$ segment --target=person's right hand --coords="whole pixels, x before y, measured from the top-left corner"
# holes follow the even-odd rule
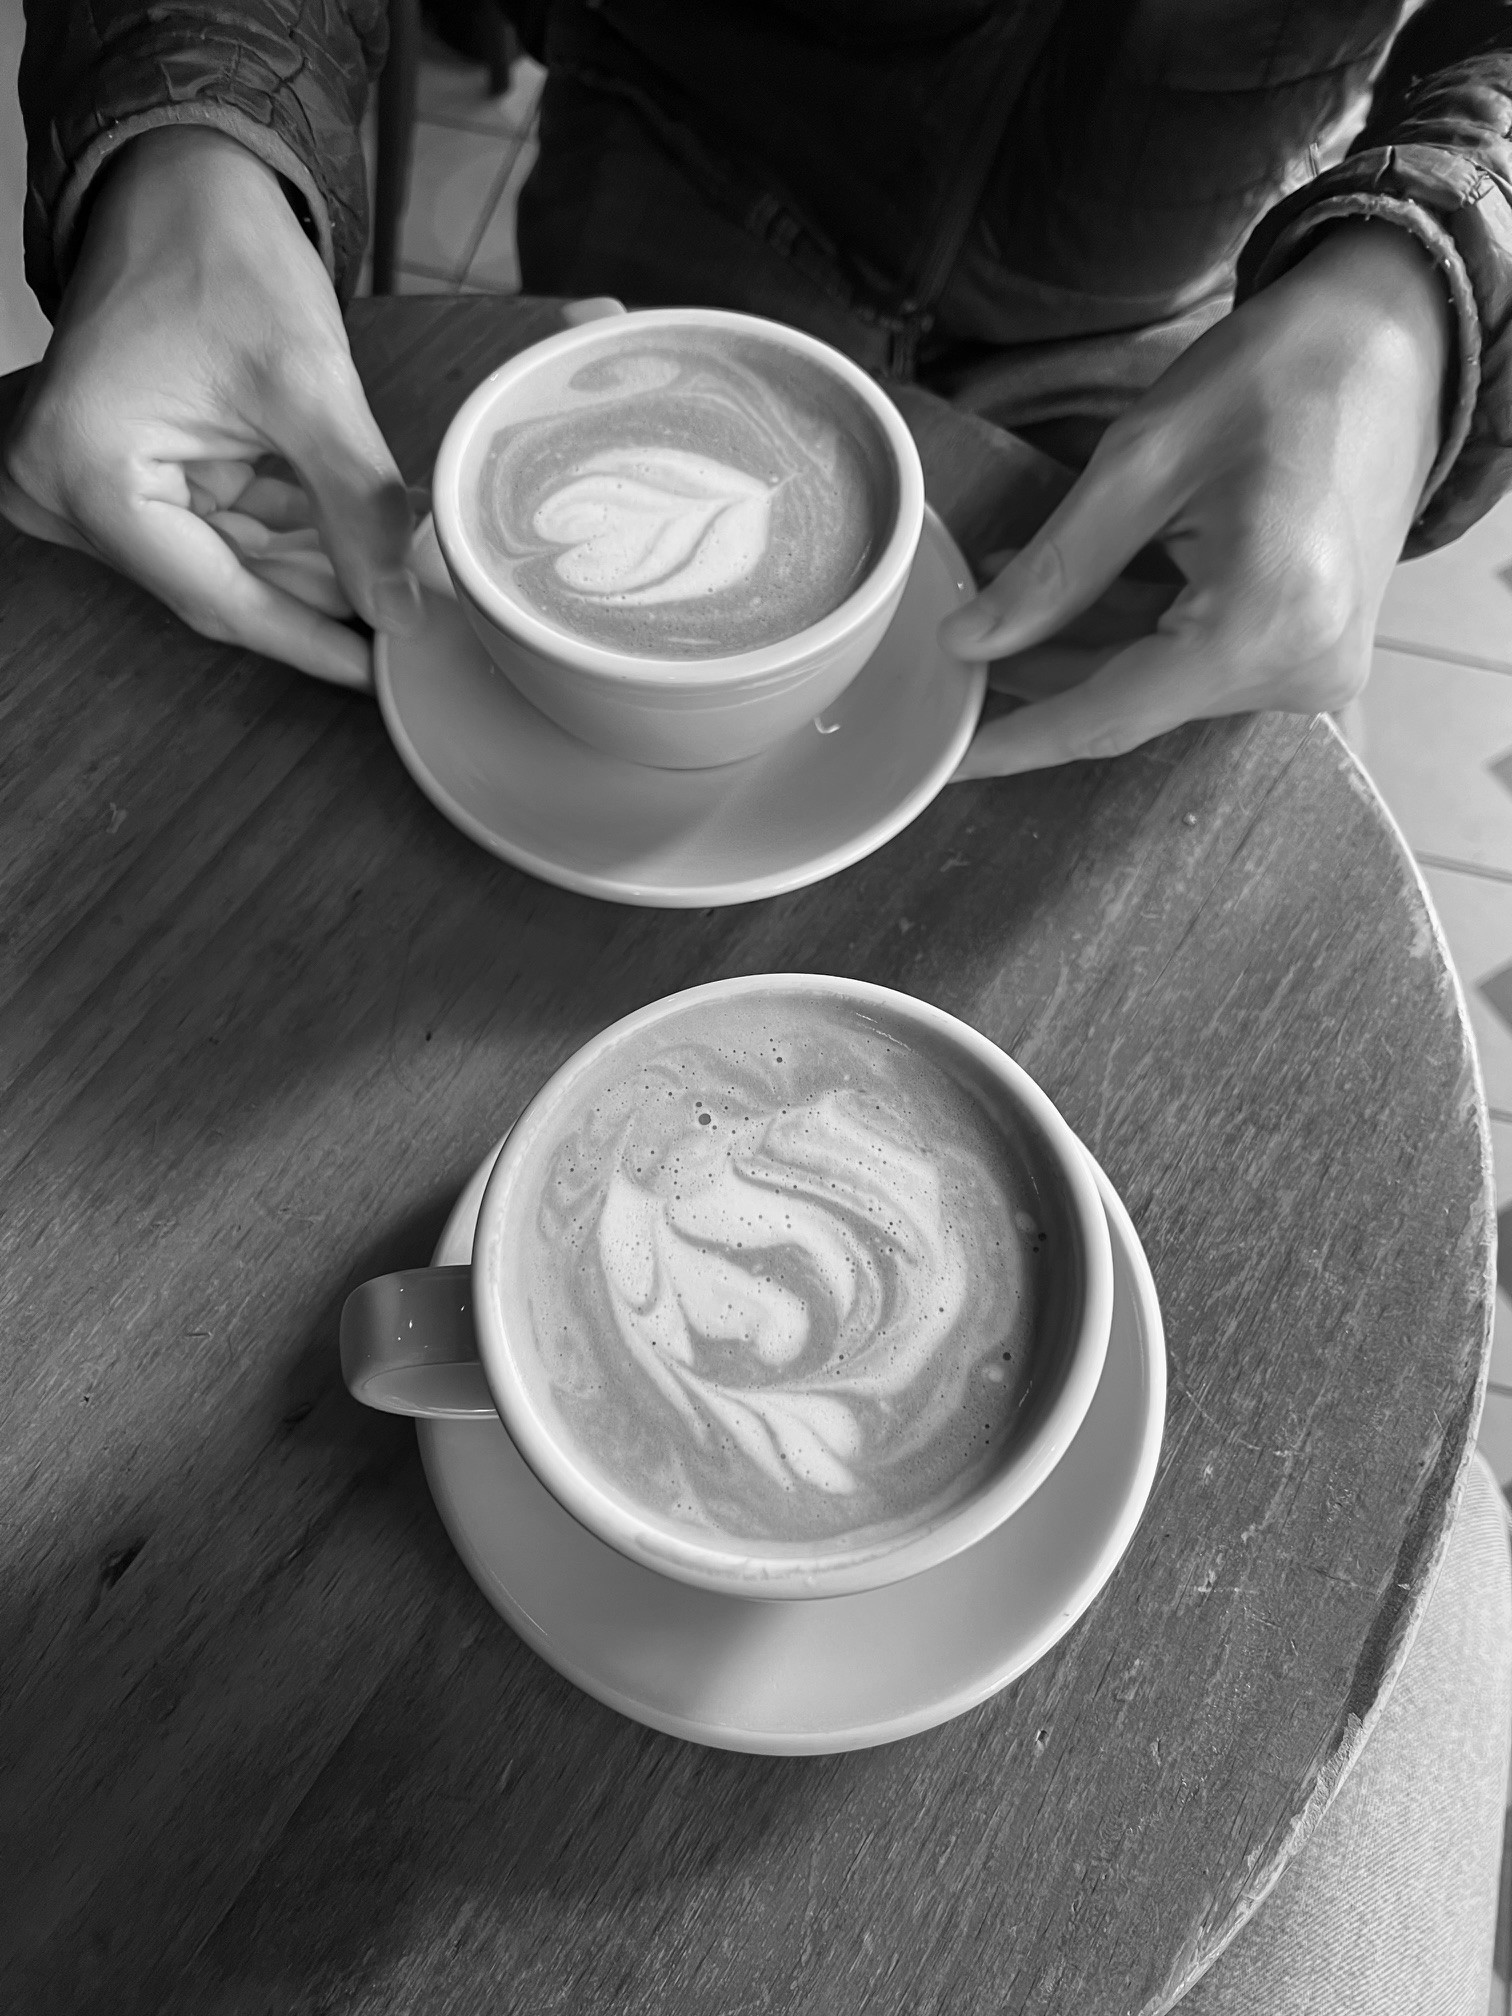
[[[377,630],[412,632],[420,621],[419,593],[407,560],[413,520],[408,495],[356,375],[332,283],[271,170],[240,144],[207,127],[157,129],[127,145],[99,191],[47,353],[35,373],[0,462],[0,512],[25,532],[87,550],[147,586],[203,636],[248,647],[339,684],[369,685],[369,643],[341,619],[355,609]],[[253,471],[269,455],[289,464],[296,482]]]

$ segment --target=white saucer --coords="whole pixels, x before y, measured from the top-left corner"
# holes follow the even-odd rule
[[[538,877],[584,894],[654,907],[708,907],[764,898],[807,885],[852,864],[892,838],[931,802],[955,769],[973,734],[985,693],[986,668],[963,666],[939,646],[941,619],[973,593],[968,566],[939,518],[927,510],[923,538],[898,613],[874,656],[822,720],[742,764],[702,771],[653,769],[606,756],[569,735],[533,708],[491,664],[454,601],[427,591],[428,622],[417,638],[376,640],[376,691],[386,725],[405,767],[441,812],[480,845]],[[416,540],[421,579],[435,575],[424,563],[428,523]]]
[[[416,1427],[430,1488],[458,1552],[487,1597],[528,1644],[577,1686],[633,1719],[679,1737],[726,1749],[777,1754],[821,1753],[868,1747],[936,1726],[986,1699],[1028,1668],[1072,1627],[1111,1576],[1140,1519],[1152,1485],[1163,1430],[1166,1378],[1162,1323],[1149,1265],[1123,1205],[1094,1163],[1112,1235],[1116,1283],[1113,1324],[1103,1377],[1082,1427],[1046,1483],[995,1535],[940,1567],[878,1591],[826,1600],[766,1602],[721,1597],[662,1577],[615,1552],[574,1521],[535,1478],[497,1420],[419,1420]],[[468,1262],[479,1204],[497,1148],[474,1174],[441,1234],[433,1264]]]

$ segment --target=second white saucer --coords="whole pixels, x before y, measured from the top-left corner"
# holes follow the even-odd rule
[[[857,1749],[901,1738],[947,1720],[995,1694],[1060,1640],[1104,1588],[1135,1531],[1153,1482],[1164,1422],[1166,1371],[1160,1311],[1148,1264],[1126,1209],[1093,1163],[1113,1239],[1116,1307],[1103,1375],[1083,1425],[1045,1485],[990,1537],[939,1567],[866,1594],[809,1601],[749,1601],[713,1594],[659,1575],[613,1550],[578,1524],[534,1476],[497,1419],[423,1419],[416,1424],[430,1488],[456,1548],[482,1591],[526,1642],[577,1686],[635,1720],[702,1744],[750,1752],[804,1754]],[[469,1261],[481,1196],[497,1150],[486,1157],[457,1202],[433,1257],[437,1266]]]
[[[607,756],[572,737],[532,707],[492,665],[455,602],[442,593],[425,593],[426,625],[415,638],[375,640],[376,689],[385,724],[406,768],[443,814],[480,845],[540,878],[588,895],[653,907],[711,907],[776,895],[834,874],[882,845],[922,812],[949,779],[972,737],[984,697],[986,669],[962,665],[941,648],[937,634],[941,620],[974,592],[966,563],[939,517],[926,509],[924,533],[898,613],[872,659],[821,720],[745,762],[714,770],[657,770]]]

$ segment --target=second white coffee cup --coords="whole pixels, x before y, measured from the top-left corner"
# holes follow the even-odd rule
[[[752,317],[708,309],[665,309],[604,317],[546,339],[495,370],[466,400],[447,429],[434,473],[433,504],[438,541],[464,613],[496,666],[538,708],[579,739],[611,755],[662,768],[713,767],[752,756],[817,718],[853,680],[878,646],[901,600],[922,529],[925,486],[916,446],[897,409],[867,374],[838,352],[800,331]],[[477,528],[477,500],[484,462],[494,438],[530,401],[546,373],[559,373],[564,361],[587,367],[646,346],[649,338],[690,333],[771,346],[835,385],[838,409],[856,416],[891,479],[885,522],[876,527],[870,561],[859,581],[837,606],[793,634],[722,655],[655,656],[616,647],[549,620],[517,594],[489,561]]]

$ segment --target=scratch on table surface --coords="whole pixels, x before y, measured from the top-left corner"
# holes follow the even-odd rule
[[[820,1841],[816,1836],[810,1850],[806,1900],[801,1927],[801,1953],[800,1966],[806,1969],[811,1961],[814,1941],[814,1927],[818,1909],[819,1861]]]
[[[1335,1572],[1315,1563],[1298,1563],[1310,1573],[1323,1579],[1360,1591],[1366,1590],[1367,1586],[1354,1578]],[[1285,1556],[1281,1558],[1294,1561],[1295,1557]]]
[[[1172,1378],[1170,1382],[1170,1390],[1186,1399],[1200,1417],[1224,1438],[1256,1453],[1264,1453],[1261,1445],[1251,1442],[1239,1434],[1237,1430],[1226,1426],[1217,1420],[1184,1384]]]
[[[1252,1623],[1273,1631],[1280,1631],[1283,1627],[1279,1624],[1262,1616],[1241,1599],[1237,1606]],[[1233,1593],[1238,1594],[1237,1589]]]
[[[407,934],[394,992],[385,1048],[385,1059],[391,1076],[406,1092],[411,1089],[399,1062],[398,1041],[400,1021],[417,928],[413,925]]]
[[[1145,992],[1148,997],[1153,997],[1195,933],[1199,920],[1204,919],[1209,905],[1239,861],[1266,814],[1271,800],[1277,793],[1299,760],[1307,740],[1305,733],[1298,740],[1291,753],[1264,787],[1245,824],[1175,939],[1168,952],[1148,981]]]
[[[1097,1116],[1092,1132],[1093,1143],[1102,1142],[1109,1105],[1113,1095],[1111,1085],[1112,1075],[1124,1038],[1121,1032],[1113,1038],[1106,1054],[1098,1096]]]

